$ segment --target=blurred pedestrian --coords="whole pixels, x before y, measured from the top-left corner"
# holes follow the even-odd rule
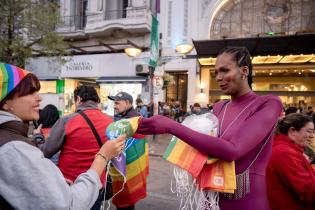
[[[309,147],[308,146],[304,148],[304,155],[311,164],[314,165],[315,163],[315,154],[313,150]],[[315,171],[315,168],[314,169]]]
[[[182,122],[182,109],[181,105],[179,101],[176,101],[174,105],[174,118],[176,122]]]
[[[59,118],[59,112],[56,106],[55,106],[51,104],[47,104],[40,112],[40,116],[38,122],[37,122],[40,127],[40,131],[44,136],[47,139],[49,135],[51,129],[56,122]],[[58,163],[59,155],[60,153],[58,152],[50,158],[57,166]]]
[[[117,210],[135,210],[135,204],[140,200],[146,197],[147,193],[146,188],[147,177],[149,168],[148,167],[148,147],[147,142],[144,135],[138,135],[133,138],[128,138],[126,142],[127,147],[126,150],[126,163],[127,161],[126,170],[126,183],[123,183],[124,178],[112,167],[111,171],[115,171],[115,175],[112,176],[113,184],[113,193],[116,194],[112,201],[117,208]],[[135,117],[141,115],[132,107],[133,99],[131,95],[125,92],[120,92],[114,96],[108,96],[109,99],[114,101],[114,108],[115,112],[114,119],[115,121]]]
[[[299,110],[295,107],[291,107],[293,106],[289,107],[285,110],[285,116],[287,116],[289,114],[293,113],[297,113],[298,111]]]
[[[202,106],[198,103],[194,103],[190,108],[191,109],[189,113],[188,111],[185,116],[189,116],[193,114],[198,115],[202,114],[203,113],[201,107]]]
[[[288,115],[279,121],[277,127],[278,133],[274,140],[271,157],[266,172],[267,187],[268,199],[270,204],[271,210],[310,210],[315,208],[315,172],[310,163],[303,154],[308,141],[314,137],[314,125],[311,117],[303,114],[294,113]]]
[[[307,109],[307,110],[306,114],[310,116],[313,116],[314,110],[313,112],[313,107],[312,106],[308,106]]]
[[[148,107],[145,105],[144,105],[142,100],[141,99],[137,101],[137,104],[136,111],[140,113],[142,117],[148,117]]]

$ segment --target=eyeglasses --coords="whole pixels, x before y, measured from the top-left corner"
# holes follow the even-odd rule
[[[307,133],[315,135],[313,134],[315,134],[315,130],[313,129],[306,129],[302,128],[301,131],[302,129],[306,131]]]

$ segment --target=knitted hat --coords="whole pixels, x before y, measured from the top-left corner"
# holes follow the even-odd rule
[[[0,62],[0,102],[8,95],[12,92],[15,87],[19,84],[26,75],[30,73],[30,72],[27,71],[13,65]]]

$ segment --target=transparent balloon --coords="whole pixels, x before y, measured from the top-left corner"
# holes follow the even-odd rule
[[[198,115],[194,115],[194,114],[187,117],[185,119],[182,123],[184,125],[192,129],[201,133],[207,134],[213,136],[217,136],[218,128],[218,119],[214,114],[210,113],[204,113],[206,114]]]

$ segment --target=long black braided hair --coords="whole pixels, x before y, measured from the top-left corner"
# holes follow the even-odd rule
[[[252,75],[252,65],[250,53],[246,47],[235,47],[230,46],[223,48],[218,54],[218,56],[224,53],[227,53],[233,55],[233,58],[237,63],[239,67],[247,66],[249,70],[247,78],[248,78],[248,84],[251,89],[252,89],[253,78]]]

